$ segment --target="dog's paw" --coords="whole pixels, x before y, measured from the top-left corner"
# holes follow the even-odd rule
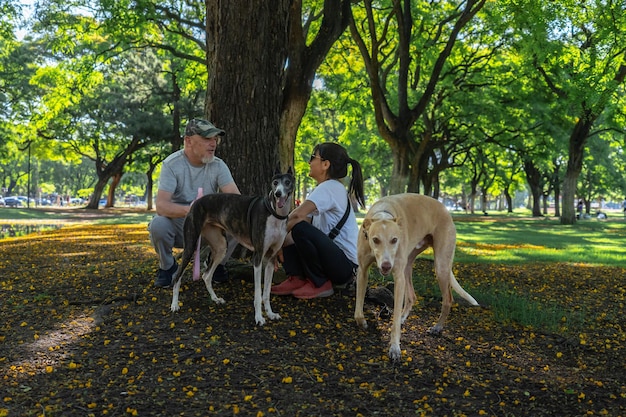
[[[263,316],[262,315],[260,316],[256,316],[255,319],[257,325],[262,326],[265,324],[265,320]]]
[[[179,310],[180,308],[179,304],[177,303],[172,303],[170,308],[171,310],[171,312],[175,312]]]
[[[389,355],[389,357],[392,361],[396,361],[400,360],[401,356],[401,353],[400,346],[393,343],[390,347],[388,355]]]
[[[368,327],[367,322],[364,317],[355,317],[355,320],[358,326],[364,329],[365,329]]]
[[[212,301],[216,303],[217,304],[225,304],[225,300],[223,298],[219,297],[214,297],[216,298],[212,298]]]
[[[431,334],[432,335],[439,335],[442,333],[443,327],[443,326],[442,326],[438,324],[435,325],[429,329],[428,329],[427,333]]]
[[[279,314],[278,313],[270,312],[266,312],[267,316],[270,320],[279,320],[281,318]]]

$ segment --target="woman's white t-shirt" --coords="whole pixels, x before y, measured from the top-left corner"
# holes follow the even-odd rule
[[[346,208],[349,206],[348,196],[345,186],[337,180],[330,179],[318,184],[316,188],[308,195],[307,200],[313,202],[318,209],[312,213],[312,225],[316,227],[324,233],[328,234],[332,228],[337,225],[345,213]],[[350,206],[349,216],[339,233],[333,240],[351,262],[357,264],[357,254],[356,245],[358,234],[358,227],[355,215]]]

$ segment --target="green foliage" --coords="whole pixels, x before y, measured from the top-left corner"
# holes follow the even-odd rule
[[[489,2],[463,27],[437,79],[429,80],[449,32],[460,6],[453,2],[410,2],[413,24],[407,46],[399,43],[399,21],[393,2],[377,2],[373,11],[372,37],[362,38],[370,51],[378,41],[380,90],[389,110],[376,115],[372,87],[377,87],[368,76],[366,63],[347,31],[334,46],[317,72],[313,95],[297,136],[295,160],[302,195],[312,186],[306,161],[314,144],[330,140],[342,143],[363,166],[368,204],[389,192],[399,163],[418,164],[436,180],[440,195],[457,199],[473,189],[490,200],[524,188],[523,162],[531,160],[542,176],[543,193],[550,193],[567,165],[568,141],[583,102],[592,110],[605,109],[594,126],[577,189],[589,199],[617,199],[626,192],[626,181],[623,174],[624,87],[611,79],[623,58],[624,15],[616,4],[580,6],[569,1],[552,3],[527,0],[520,2]],[[94,180],[101,167],[111,163],[135,135],[142,138],[142,148],[134,151],[123,171],[145,174],[169,153],[176,140],[174,113],[183,119],[202,113],[207,77],[203,4],[179,2],[51,1],[39,2],[24,40],[0,36],[0,184],[22,190],[28,176],[26,146],[32,141],[32,162],[53,160],[79,165],[84,157],[93,161]],[[383,133],[411,112],[401,130],[413,141],[411,153],[424,148],[424,159],[408,161],[398,157],[396,143],[382,139]],[[303,3],[305,37],[308,45],[319,28],[323,2],[315,0]],[[19,21],[20,6],[12,1],[0,2],[11,31]],[[59,182],[38,166],[39,174],[31,177],[49,189]],[[124,191],[136,194],[143,181],[125,179]],[[352,4],[356,22],[365,18],[365,4]],[[93,182],[81,181],[67,193],[94,187]],[[435,82],[431,98],[423,99],[429,93],[429,81]],[[406,61],[400,58],[403,46],[407,47]]]

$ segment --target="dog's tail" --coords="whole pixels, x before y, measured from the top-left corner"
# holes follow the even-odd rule
[[[450,274],[450,279],[453,290],[460,296],[472,305],[477,306],[479,306],[479,303],[467,292],[462,288],[456,279],[453,273],[451,271]]]

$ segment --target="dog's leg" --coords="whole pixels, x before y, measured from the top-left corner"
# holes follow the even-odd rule
[[[187,254],[183,253],[183,259],[176,272],[174,275],[174,282],[172,290],[172,304],[170,304],[170,310],[174,312],[179,310],[181,308],[178,304],[178,294],[180,291],[180,285],[182,282],[183,273],[193,254]]]
[[[179,294],[183,273],[193,256],[197,239],[200,235],[200,231],[193,230],[191,218],[186,218],[184,224],[184,228],[188,231],[184,235],[184,249],[181,256],[182,260],[173,278],[173,292],[172,301],[169,309],[174,312],[179,310]]]
[[[217,296],[213,289],[212,284],[212,278],[216,268],[219,262],[212,261],[210,265],[202,276],[202,278],[209,293],[212,301],[218,304],[224,304],[225,300],[222,298]]]
[[[212,300],[216,303],[221,304],[225,304],[225,299],[216,296],[212,286],[212,278],[217,266],[224,258],[227,250],[227,241],[221,229],[216,227],[205,226],[203,230],[203,236],[211,249],[211,262],[204,274],[202,276],[203,280]]]
[[[358,325],[363,328],[367,328],[367,322],[364,316],[364,301],[368,283],[368,271],[371,264],[371,260],[365,261],[359,260],[359,265],[356,283],[356,291],[355,310],[354,317],[357,324]]]
[[[416,297],[412,279],[413,261],[414,263],[415,258],[420,251],[415,250],[409,255],[407,263],[404,269],[404,280],[406,284],[405,291],[405,296],[403,302],[404,302],[402,314],[402,325],[406,321],[415,303]]]
[[[400,340],[403,311],[403,305],[405,302],[405,292],[406,294],[408,284],[406,279],[405,270],[407,267],[403,262],[396,262],[393,268],[394,286],[394,307],[390,341],[389,356],[393,361],[399,360],[401,357]]]
[[[451,250],[446,246],[434,252],[435,273],[442,296],[442,303],[441,312],[437,322],[434,326],[430,328],[428,332],[432,334],[439,334],[442,332],[445,322],[450,311],[453,300],[451,289],[452,265],[452,257],[454,253],[454,245]]]
[[[273,312],[271,307],[270,300],[270,294],[272,283],[273,278],[274,268],[276,257],[272,257],[272,258],[266,261],[264,275],[264,282],[262,299],[265,310],[267,317],[271,320],[276,320],[280,319],[280,315]]]
[[[260,259],[257,262],[256,259],[253,266],[254,272],[254,300],[255,318],[256,324],[261,325],[261,326],[265,324],[265,320],[262,313],[262,289],[261,285],[262,263]]]

